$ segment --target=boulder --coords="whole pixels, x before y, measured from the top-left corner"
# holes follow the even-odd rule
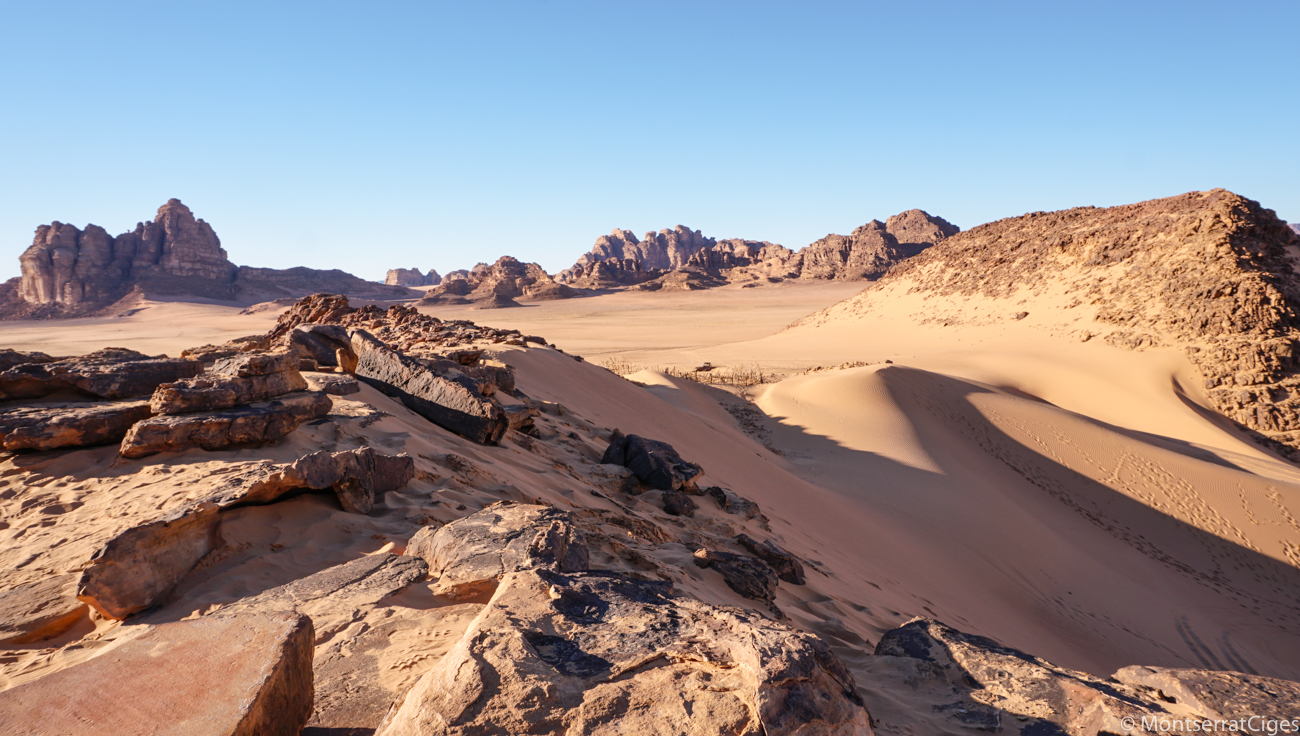
[[[536,564],[550,564],[563,571],[586,570],[589,552],[583,536],[573,525],[567,514],[548,506],[500,503],[436,529],[429,527],[420,530],[409,542],[405,554],[422,558],[428,563],[431,577],[437,579],[432,589],[439,595],[458,600],[476,597],[493,589],[501,576],[515,569]]]
[[[506,573],[491,600],[454,647],[396,701],[375,736],[466,736],[482,734],[638,734],[667,736],[733,734],[864,736],[873,732],[850,673],[822,640],[752,613],[673,597],[670,582],[637,580],[611,572],[563,573],[544,567]]]
[[[76,598],[78,576],[74,573],[48,577],[42,580],[0,592],[0,644],[23,644],[51,638],[63,633],[85,615],[87,605]]]
[[[694,562],[699,567],[713,569],[720,573],[729,587],[740,595],[756,600],[773,601],[778,584],[777,573],[763,560],[753,557],[726,552],[701,548],[694,553]]]
[[[74,391],[105,399],[118,399],[149,395],[161,384],[199,375],[204,367],[200,361],[191,359],[151,358],[138,352],[121,348],[106,348],[88,355],[49,362],[21,364],[0,373],[0,400],[38,398],[62,391]]]
[[[346,329],[338,324],[299,324],[288,333],[288,341],[291,350],[300,355],[312,358],[321,366],[333,366],[338,365],[336,353],[339,349],[351,349],[351,343]]]
[[[770,540],[765,540],[761,543],[745,534],[741,534],[736,537],[736,542],[752,554],[765,562],[774,569],[779,579],[797,585],[804,585],[806,581],[804,570],[801,562],[793,555]]]
[[[194,447],[210,450],[218,450],[233,446],[257,446],[276,440],[294,430],[303,422],[324,416],[333,406],[327,394],[315,392],[301,392],[283,396],[276,400],[251,404],[221,411],[154,417],[135,424],[123,440],[120,453],[125,457],[138,458],[162,452],[177,452]]]
[[[149,405],[156,414],[169,415],[218,410],[265,400],[307,389],[307,384],[298,370],[298,359],[291,353],[246,353],[216,361],[211,370],[201,376],[161,385],[155,390]]]
[[[595,485],[608,491],[633,495],[639,495],[642,491],[641,486],[634,473],[624,466],[615,464],[598,464],[591,467],[589,473],[589,479]]]
[[[335,396],[345,396],[360,392],[360,385],[356,378],[347,374],[313,373],[304,376],[308,390],[321,392]]]
[[[320,451],[300,458],[283,471],[284,481],[303,487],[315,489],[333,488],[344,510],[354,513],[367,514],[373,507],[377,495],[403,488],[415,475],[414,459],[404,454],[395,456],[379,454],[369,447],[356,450],[341,452]]]
[[[1013,730],[1019,734],[1176,733],[1202,732],[1201,721],[1250,715],[1293,717],[1300,711],[1300,684],[1231,672],[1127,667],[1108,680],[1064,668],[981,636],[963,633],[934,620],[919,618],[885,633],[875,648],[875,670],[907,682],[917,701],[926,703],[944,727],[992,731]],[[1151,722],[1168,724],[1164,728],[1139,728],[1144,718]],[[1174,722],[1196,726],[1169,728]]]
[[[539,413],[537,409],[521,404],[503,405],[502,409],[506,415],[510,429],[526,433],[534,429],[535,418]]]
[[[671,490],[662,492],[662,499],[664,511],[670,515],[692,517],[698,506],[689,496],[680,490],[674,491]]]
[[[496,445],[508,428],[508,420],[501,407],[459,382],[440,376],[417,360],[390,349],[382,342],[364,330],[352,330],[351,335],[353,349],[358,356],[356,377],[387,395],[395,397],[410,409],[443,428],[482,444]]]
[[[716,486],[711,486],[703,489],[703,493],[712,497],[726,513],[743,516],[746,520],[763,517],[758,504],[742,497],[729,490]]]
[[[636,435],[614,436],[600,463],[622,465],[630,469],[644,485],[651,489],[670,490],[693,489],[695,480],[704,472],[700,466],[683,460],[669,443],[646,439]]]
[[[217,615],[147,627],[140,634],[87,661],[0,693],[0,720],[9,734],[58,734],[62,736],[100,736],[104,734],[149,734],[153,736],[298,736],[313,709],[313,625],[308,617],[286,613],[258,613],[235,616]]]
[[[152,413],[148,402],[140,400],[99,404],[81,403],[19,407],[0,410],[0,446],[7,450],[48,450],[65,447],[81,447],[119,442],[134,424],[150,417]]]

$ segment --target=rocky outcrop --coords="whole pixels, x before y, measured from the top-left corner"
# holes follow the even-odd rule
[[[153,414],[147,401],[126,401],[96,404],[83,403],[0,408],[0,446],[9,451],[28,450],[42,451],[68,447],[82,447],[120,442],[134,424],[149,417]]]
[[[1215,730],[1249,732],[1243,723],[1234,728],[1202,729],[1202,721],[1233,720],[1258,716],[1265,720],[1292,719],[1300,705],[1300,684],[1231,672],[1127,667],[1107,679],[1063,668],[986,638],[964,633],[933,620],[916,619],[883,635],[874,652],[882,660],[876,669],[910,685],[912,690],[947,727],[993,732],[1012,730],[1019,734],[1194,733]]]
[[[249,302],[327,290],[401,298],[408,290],[369,283],[343,272],[299,268],[283,270],[239,267],[230,262],[213,228],[175,198],[162,205],[151,222],[137,224],[135,230],[114,237],[96,224],[82,230],[60,221],[38,227],[32,244],[20,257],[22,276],[18,285],[16,301],[3,305],[7,316],[24,317],[76,316],[92,313],[134,292],[142,296],[157,295],[189,296]]]
[[[746,598],[771,602],[774,598],[778,583],[778,576],[771,566],[758,558],[722,551],[701,548],[694,553],[694,561],[697,566],[712,569],[720,573],[728,587]]]
[[[868,735],[873,732],[848,670],[821,640],[746,611],[717,607],[672,595],[670,583],[638,580],[607,572],[565,573],[543,566],[507,572],[485,608],[457,644],[396,701],[375,736],[462,735],[493,733],[779,734]]]
[[[601,460],[602,464],[622,465],[631,470],[644,486],[653,489],[669,491],[694,488],[695,480],[704,472],[700,466],[683,460],[669,443],[648,439],[635,435],[617,435],[612,438]]]
[[[537,564],[550,565],[566,573],[587,570],[589,552],[582,534],[575,529],[567,514],[547,506],[500,503],[436,529],[425,527],[409,541],[405,554],[427,561],[430,575],[436,579],[434,593],[456,600],[472,598],[492,591],[501,577],[512,570]]]
[[[172,415],[224,409],[239,405],[263,401],[308,388],[298,369],[298,358],[289,352],[276,353],[247,353],[219,360],[202,376],[161,385],[154,392],[149,405],[155,414]]]
[[[439,375],[416,359],[393,350],[365,330],[353,330],[351,334],[352,346],[358,357],[356,373],[358,379],[399,400],[410,409],[443,428],[482,444],[497,444],[508,427],[508,421],[501,407],[482,395],[477,384],[462,382]]]
[[[647,234],[645,241],[638,241],[630,232],[619,230],[600,238],[591,251],[580,258],[577,263],[557,276],[559,282],[587,288],[603,289],[632,286],[645,290],[689,290],[711,288],[732,283],[776,282],[791,279],[820,280],[872,280],[884,274],[891,266],[960,231],[956,226],[920,210],[910,210],[889,218],[885,223],[873,220],[847,236],[830,234],[797,252],[773,243],[740,239],[713,240],[683,227]]]
[[[407,287],[435,286],[441,283],[442,278],[437,271],[432,269],[426,274],[415,268],[405,269],[388,269],[384,284]]]
[[[17,366],[27,364],[38,364],[54,362],[63,359],[50,356],[44,353],[19,351],[7,348],[0,348],[0,372],[6,371]]]
[[[210,616],[155,626],[88,661],[0,693],[0,719],[9,734],[59,734],[63,736],[98,736],[104,734],[151,734],[179,736],[297,736],[311,716],[314,698],[312,668],[314,631],[309,617],[286,613],[253,613],[234,616]]]
[[[907,288],[934,295],[975,295],[1006,300],[1006,313],[1017,316],[1024,299],[1046,288],[1056,289],[1071,311],[1071,330],[1083,340],[1099,337],[1111,345],[1131,349],[1179,347],[1203,375],[1204,387],[1215,407],[1225,416],[1255,433],[1257,439],[1295,459],[1300,457],[1300,282],[1294,250],[1300,238],[1268,209],[1228,191],[1212,190],[1111,208],[1084,207],[1050,213],[1039,212],[986,224],[947,239],[895,267],[880,283],[907,282]],[[827,311],[852,311],[872,296],[869,291]],[[961,324],[964,316],[944,317],[950,323]],[[825,317],[823,313],[804,319],[811,324]]]
[[[516,306],[515,299],[551,300],[569,298],[578,294],[575,289],[555,282],[537,263],[523,263],[510,256],[504,256],[491,265],[480,263],[461,278],[452,278],[451,274],[422,298],[419,304],[426,306],[446,304],[474,304],[482,308],[496,308]]]
[[[335,366],[339,364],[338,354],[339,350],[352,351],[350,339],[345,328],[336,324],[299,324],[288,335],[289,349],[296,355],[313,359],[320,366]]]
[[[244,405],[220,411],[158,416],[139,422],[133,426],[123,440],[120,452],[126,458],[139,458],[162,452],[177,452],[196,447],[211,451],[236,446],[257,446],[272,442],[294,430],[303,422],[325,416],[333,406],[330,398],[323,393],[303,392],[285,395],[275,400]]]
[[[0,400],[39,398],[63,391],[70,391],[105,399],[118,399],[149,395],[161,384],[198,375],[203,369],[203,363],[192,359],[172,359],[165,356],[151,357],[125,348],[106,348],[84,356],[37,363],[20,364],[0,373]]]

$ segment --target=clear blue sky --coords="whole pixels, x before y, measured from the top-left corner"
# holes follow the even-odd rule
[[[1259,200],[1293,222],[1300,213],[1300,2],[858,3],[564,2],[348,3],[312,2],[22,3],[9,0],[0,7],[0,278],[12,277],[37,225],[55,220],[125,231],[177,196],[215,227],[233,261],[243,265],[335,267],[379,279],[389,267],[462,268],[508,253],[559,271],[615,226],[641,232],[683,223],[717,237],[764,239],[794,247],[915,206],[967,227],[1006,216],[1083,205],[1110,205],[1222,186]]]

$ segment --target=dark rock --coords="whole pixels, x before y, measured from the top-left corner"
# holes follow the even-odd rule
[[[471,598],[492,590],[501,576],[520,567],[543,564],[568,573],[586,569],[589,556],[587,545],[567,514],[548,506],[499,503],[439,528],[424,527],[408,543],[405,554],[423,558],[429,565],[430,575],[437,580],[433,588],[436,593],[454,599]]]
[[[340,349],[351,350],[351,342],[346,329],[338,324],[301,324],[294,327],[288,334],[289,348],[297,354],[312,358],[321,366],[337,366],[336,352]]]
[[[0,400],[38,398],[62,391],[75,391],[106,399],[117,399],[148,395],[160,384],[198,375],[204,370],[202,362],[187,359],[153,358],[134,351],[121,348],[106,348],[88,355],[49,362],[22,364],[0,373]]]
[[[505,405],[502,407],[507,417],[509,428],[515,430],[526,433],[534,429],[534,420],[539,412],[534,408],[521,404],[515,404],[511,405]]]
[[[762,517],[760,507],[756,503],[742,497],[729,490],[716,486],[711,486],[703,489],[703,494],[708,495],[713,498],[726,513],[743,516],[746,520]]]
[[[150,417],[152,413],[148,401],[129,401],[99,404],[85,403],[8,408],[0,410],[0,446],[7,450],[49,450],[64,447],[80,447],[120,442],[134,424]]]
[[[797,585],[804,585],[806,581],[804,569],[801,562],[793,555],[770,540],[765,540],[761,543],[742,533],[736,537],[737,543],[772,567],[778,575],[779,579]]]
[[[614,438],[602,457],[601,464],[618,464],[629,468],[644,485],[652,489],[669,490],[693,489],[695,480],[703,473],[703,469],[698,465],[684,461],[668,443],[647,439],[634,434]]]
[[[121,453],[124,457],[138,458],[162,452],[177,452],[196,447],[208,450],[218,450],[233,446],[256,446],[272,442],[294,430],[303,422],[324,416],[333,407],[330,398],[323,393],[303,392],[283,396],[273,401],[250,404],[220,411],[155,417],[134,424],[122,442]]]
[[[756,600],[773,601],[778,584],[778,578],[774,570],[763,560],[749,556],[701,548],[694,553],[694,561],[697,566],[704,568],[712,568],[721,574],[728,586],[741,595]]]
[[[0,372],[6,371],[17,366],[27,364],[40,364],[53,362],[64,359],[50,356],[44,353],[18,351],[7,348],[0,348]]]
[[[501,407],[461,384],[438,375],[415,359],[393,351],[365,330],[353,330],[351,334],[353,347],[358,356],[357,377],[387,395],[397,398],[410,409],[443,428],[482,444],[497,444],[508,427],[508,421]]]
[[[62,736],[101,736],[105,734],[147,734],[185,736],[297,736],[312,714],[314,696],[312,666],[314,633],[311,619],[294,613],[252,613],[234,616],[212,615],[190,620],[160,624],[87,661],[0,693],[0,719],[9,734],[58,734]]]
[[[692,517],[698,506],[688,495],[679,490],[676,491],[671,490],[662,492],[662,500],[664,511],[670,515]]]

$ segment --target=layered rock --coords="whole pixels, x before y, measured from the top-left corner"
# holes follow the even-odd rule
[[[5,408],[0,408],[0,446],[9,451],[26,450],[49,450],[67,447],[83,447],[120,442],[134,424],[151,416],[152,412],[148,401],[126,401],[96,404],[84,403]]]
[[[120,399],[147,395],[153,392],[160,384],[198,375],[204,368],[199,360],[168,358],[164,356],[152,357],[124,348],[106,348],[84,356],[17,365],[0,373],[0,400],[40,398],[64,391],[69,391],[105,399]]]
[[[134,230],[114,237],[98,225],[87,225],[84,230],[58,221],[38,227],[32,244],[20,257],[22,275],[13,299],[1,305],[6,316],[29,317],[77,316],[92,313],[134,292],[143,298],[152,295],[188,296],[248,302],[328,290],[390,298],[406,296],[407,289],[370,283],[343,272],[298,268],[282,270],[239,267],[230,262],[213,228],[175,198],[161,206],[152,222],[138,223]]]
[[[149,405],[155,414],[172,415],[203,411],[212,411],[266,400],[308,388],[298,369],[298,358],[290,352],[277,353],[247,353],[218,360],[203,376],[160,385],[154,392]]]
[[[432,269],[426,274],[415,268],[405,269],[400,268],[388,270],[384,284],[406,287],[435,286],[442,282],[442,278],[437,271]]]
[[[314,634],[311,619],[294,613],[252,613],[235,616],[212,616],[158,625],[86,662],[0,693],[0,721],[6,725],[6,733],[75,736],[109,734],[156,734],[160,736],[297,736],[311,716],[314,698],[312,668]]]
[[[237,446],[259,446],[275,441],[291,432],[304,422],[324,416],[332,408],[332,400],[324,393],[303,391],[282,396],[275,400],[248,404],[220,411],[158,416],[139,422],[131,428],[122,442],[120,452],[123,457],[139,458],[163,452],[178,452],[195,447],[211,451]]]

